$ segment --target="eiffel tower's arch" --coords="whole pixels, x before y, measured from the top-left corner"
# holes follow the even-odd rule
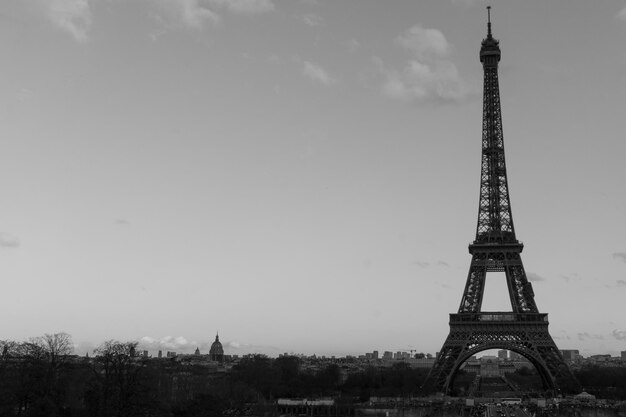
[[[485,344],[477,345],[460,355],[457,363],[456,363],[446,381],[446,392],[451,391],[454,386],[455,379],[462,365],[473,356],[485,351],[496,349],[502,349],[517,353],[529,361],[538,373],[542,383],[544,391],[554,391],[558,390],[555,379],[550,371],[545,365],[540,354],[525,346],[513,347],[511,344],[494,341]]]

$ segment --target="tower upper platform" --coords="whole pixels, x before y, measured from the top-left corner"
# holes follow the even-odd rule
[[[499,41],[493,38],[491,29],[490,12],[491,7],[489,6],[487,7],[488,13],[488,33],[486,38],[482,41],[480,53],[480,61],[485,65],[493,65],[497,66],[498,62],[500,61],[501,53],[499,46]]]

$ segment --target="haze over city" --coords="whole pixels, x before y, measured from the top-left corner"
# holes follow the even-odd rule
[[[306,0],[5,0],[0,6],[0,310],[3,322],[0,338],[20,340],[46,333],[68,332],[82,354],[108,339],[139,341],[141,349],[207,350],[218,331],[227,354],[292,352],[325,355],[359,354],[373,350],[437,352],[448,333],[448,314],[458,310],[471,258],[466,247],[476,234],[481,148],[482,68],[477,55],[486,32],[486,2],[467,0],[432,1]],[[524,242],[523,260],[540,312],[549,313],[551,334],[560,349],[579,349],[582,355],[626,351],[626,221],[626,144],[623,133],[626,86],[626,3],[622,0],[597,2],[562,0],[521,2],[502,0],[492,3],[493,36],[501,41],[500,86],[509,185],[517,237]],[[511,309],[503,282],[489,276],[483,310]]]

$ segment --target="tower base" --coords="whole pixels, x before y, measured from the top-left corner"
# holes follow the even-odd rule
[[[450,393],[457,373],[461,365],[472,356],[489,349],[506,349],[520,354],[533,364],[540,376],[545,390],[557,395],[562,392],[578,392],[580,387],[549,333],[547,314],[537,313],[524,313],[482,312],[480,313],[466,313],[450,314],[450,332],[422,388],[426,393],[437,392]]]

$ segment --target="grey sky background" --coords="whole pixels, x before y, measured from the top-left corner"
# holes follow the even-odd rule
[[[188,352],[208,346],[218,330],[227,352],[357,354],[376,349],[437,352],[448,333],[448,314],[457,311],[470,262],[467,245],[474,238],[478,205],[482,103],[482,68],[477,55],[486,31],[485,1],[255,0],[3,0],[0,7],[0,338],[18,340],[62,330],[71,334],[81,353],[108,339],[139,340],[143,346]],[[510,191],[517,237],[525,243],[523,259],[540,311],[549,313],[551,334],[561,349],[579,349],[583,355],[626,351],[626,177],[624,124],[626,104],[626,1],[491,1],[494,36],[501,41],[500,86]],[[508,308],[501,278],[489,274],[484,310]]]

